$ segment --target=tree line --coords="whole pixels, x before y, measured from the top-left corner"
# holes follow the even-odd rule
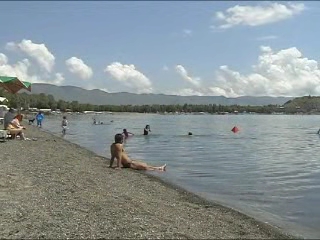
[[[162,105],[158,104],[148,105],[149,104],[141,105],[95,105],[87,103],[85,104],[74,101],[55,100],[52,94],[47,95],[43,93],[37,94],[30,94],[24,93],[12,94],[5,92],[0,88],[0,96],[8,98],[8,107],[18,108],[22,107],[24,109],[34,108],[41,109],[50,109],[54,111],[59,109],[61,112],[70,111],[74,112],[95,111],[126,112],[149,113],[178,112],[184,112],[188,113],[192,112],[223,113],[237,113],[250,112],[268,114],[276,112],[295,113],[291,109],[286,112],[286,109],[280,108],[280,105],[254,106],[227,105],[207,104],[195,104],[173,105]]]

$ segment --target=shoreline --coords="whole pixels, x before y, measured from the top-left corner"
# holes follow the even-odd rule
[[[147,173],[125,169],[118,171],[108,168],[109,159],[99,155],[90,150],[68,141],[49,132],[40,130],[33,126],[27,126],[26,137],[38,139],[35,141],[27,141],[11,140],[0,144],[0,148],[4,158],[0,176],[7,176],[0,179],[0,214],[3,219],[1,224],[0,233],[1,238],[102,238],[181,238],[185,239],[216,238],[286,238],[290,239],[301,238],[283,232],[280,228],[260,221],[237,210],[206,199],[158,177]],[[20,153],[26,151],[25,155]]]

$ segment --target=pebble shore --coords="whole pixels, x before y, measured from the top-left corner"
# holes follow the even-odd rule
[[[109,159],[100,156],[75,144],[31,126],[27,126],[26,137],[34,140],[9,140],[0,144],[0,238],[11,239],[33,238],[56,239],[198,239],[293,239],[294,237],[282,232],[280,229],[261,222],[234,210],[205,200],[191,193],[144,173],[128,169],[116,170],[108,168]]]

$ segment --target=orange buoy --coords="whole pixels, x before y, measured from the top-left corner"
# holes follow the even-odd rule
[[[240,129],[236,126],[234,126],[231,131],[235,133],[237,133],[239,130]]]

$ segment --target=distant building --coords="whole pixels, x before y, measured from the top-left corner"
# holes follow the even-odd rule
[[[51,112],[53,110],[49,109],[39,109],[39,111],[41,111],[45,113]]]

